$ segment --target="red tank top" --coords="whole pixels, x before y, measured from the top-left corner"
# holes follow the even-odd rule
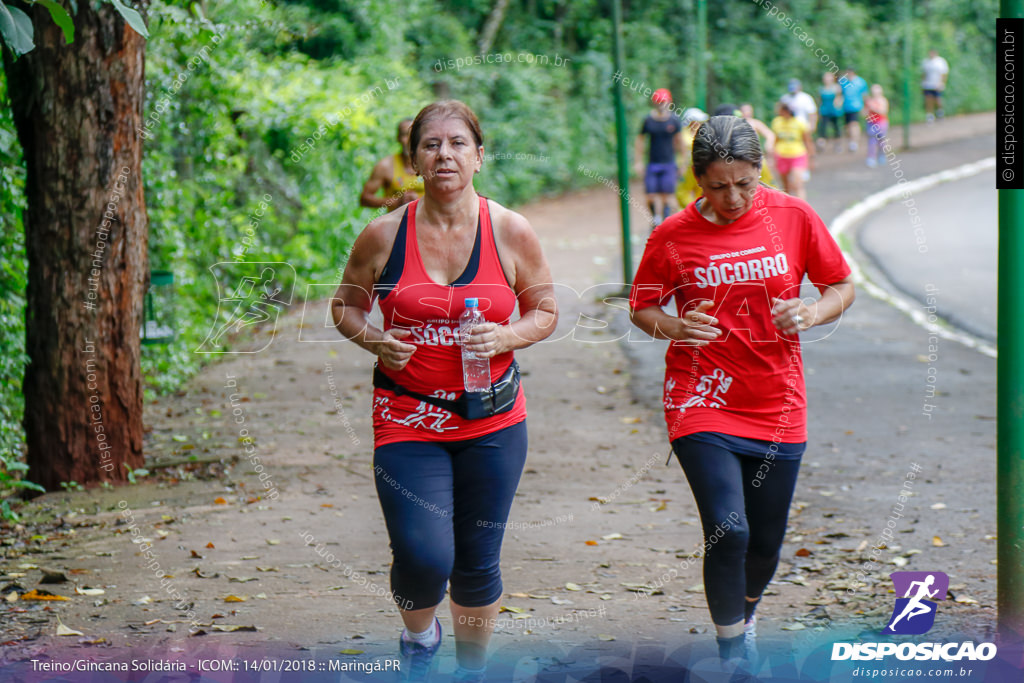
[[[434,282],[426,272],[418,247],[415,218],[419,199],[407,205],[382,281],[386,276],[395,284],[377,288],[386,331],[394,327],[411,330],[411,335],[402,340],[417,346],[404,370],[395,371],[381,367],[382,371],[403,387],[422,394],[454,399],[464,390],[460,347],[455,340],[466,297],[478,297],[480,310],[489,322],[508,324],[518,301],[507,281],[498,256],[486,198],[481,197],[477,233],[473,254],[465,271],[454,283],[445,285]],[[507,412],[484,419],[466,420],[441,408],[405,395],[399,396],[378,387],[374,392],[373,415],[375,447],[401,441],[453,441],[477,438],[522,421],[526,417],[525,398],[521,388],[513,408]],[[490,359],[492,382],[501,377],[512,363],[514,353],[508,352]],[[401,274],[387,273],[396,263]]]

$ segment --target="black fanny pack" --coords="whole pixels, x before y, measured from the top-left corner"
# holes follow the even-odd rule
[[[374,387],[389,391],[399,396],[406,395],[444,409],[465,419],[480,419],[509,411],[514,406],[520,386],[520,371],[517,363],[514,359],[507,371],[489,390],[478,392],[462,392],[456,400],[449,400],[412,391],[396,383],[374,364],[373,383]]]

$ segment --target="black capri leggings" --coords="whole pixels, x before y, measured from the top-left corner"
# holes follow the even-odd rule
[[[465,607],[482,607],[495,602],[503,595],[499,559],[506,522],[527,455],[527,434],[525,421],[479,438],[453,442],[430,442],[408,441],[384,445],[375,450],[374,463],[376,488],[385,519],[392,551],[391,585],[396,603],[405,610],[429,608],[440,603],[450,579],[452,602]]]
[[[837,115],[833,116],[823,114],[819,116],[818,133],[818,137],[829,139],[838,138],[842,137],[841,124],[841,117]],[[830,134],[830,128],[832,129]]]
[[[801,458],[806,443],[790,444],[741,438],[723,434],[704,432],[676,439],[672,444],[690,485],[700,514],[706,549],[703,571],[706,598],[713,622],[721,627],[743,621],[745,597],[759,597],[776,571]]]

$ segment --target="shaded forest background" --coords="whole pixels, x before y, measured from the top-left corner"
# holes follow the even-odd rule
[[[476,185],[482,193],[510,206],[595,182],[594,174],[614,178],[614,119],[612,105],[611,4],[600,0],[360,0],[242,0],[190,3],[152,0],[148,10],[146,137],[143,173],[149,219],[150,267],[174,272],[177,336],[170,344],[143,347],[147,397],[176,389],[212,356],[193,353],[214,323],[218,295],[209,269],[214,263],[233,260],[290,262],[300,283],[335,283],[354,236],[374,214],[358,205],[360,188],[377,158],[395,152],[394,125],[437,97],[456,97],[474,108],[482,122],[488,159]],[[852,64],[867,81],[885,86],[897,124],[902,107],[902,29],[899,0],[794,0],[779,7],[789,22],[769,13],[767,2],[733,0],[708,3],[708,103],[751,101],[763,119],[791,77],[799,77],[814,95],[825,66],[814,52],[818,48],[842,69]],[[23,464],[22,381],[25,363],[24,167],[12,121],[6,87],[0,70],[0,490]],[[994,109],[995,0],[967,3],[950,0],[916,0],[913,19],[914,113],[922,118],[917,66],[931,47],[950,60],[951,70],[946,110],[951,114]],[[694,105],[696,94],[696,3],[692,0],[624,2],[625,76],[653,88],[670,87],[679,108]],[[628,89],[624,90],[629,126],[636,129],[649,104],[645,97]]]

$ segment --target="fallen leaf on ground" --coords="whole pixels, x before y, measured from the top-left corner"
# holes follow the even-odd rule
[[[948,545],[943,542],[940,536],[934,535],[932,541],[932,545],[935,547],[945,547]]]
[[[254,632],[259,630],[255,625],[228,625],[216,624],[210,626],[211,630],[222,632],[228,632],[249,631]]]
[[[45,584],[61,583],[69,581],[62,571],[54,569],[42,568],[41,569],[43,576],[38,583]]]
[[[978,604],[978,601],[968,596],[964,595],[959,595],[954,601],[961,604]]]
[[[346,655],[357,655],[364,654],[365,651],[357,649],[343,649],[339,650],[339,654]]]
[[[800,557],[807,557],[811,555],[811,551],[805,548],[800,548],[795,552],[795,556]]]
[[[659,595],[664,594],[662,590],[652,587],[647,584],[623,582],[624,583],[619,584],[629,591],[639,593],[645,593],[649,595]]]
[[[613,533],[602,536],[602,540],[619,540],[625,537],[620,533]]]
[[[83,632],[72,629],[64,625],[58,618],[58,623],[56,631],[56,636],[82,636],[86,635]]]
[[[559,605],[569,605],[574,604],[572,600],[564,599],[557,597],[551,597],[550,600],[552,604]]]
[[[228,577],[230,582],[246,583],[246,582],[259,580],[255,577],[251,577],[242,576],[238,577]]]
[[[509,597],[518,598],[527,598],[531,597],[530,594],[524,593],[511,593],[510,592]]]
[[[204,574],[199,567],[195,567],[191,573],[195,574],[198,578],[209,579],[217,578],[220,574],[216,572]]]
[[[595,540],[587,540],[586,542],[585,540],[585,545],[592,546],[596,546],[600,544]]]
[[[571,582],[565,583],[565,588],[570,591],[580,591],[584,589],[577,584]]]
[[[604,641],[614,641],[615,637],[613,635],[605,634],[598,634],[598,636],[599,640]]]
[[[210,549],[215,549],[215,546],[213,542],[208,542],[205,547],[205,548]]]
[[[620,419],[623,424],[637,424],[642,422],[642,418],[638,417],[622,417]]]
[[[519,614],[524,612],[523,608],[502,605],[498,611],[502,613],[509,612]]]
[[[266,539],[266,542],[268,545],[275,546],[280,544],[280,541],[277,539]]]
[[[97,596],[105,594],[105,590],[97,588],[82,587],[76,586],[75,591],[77,594],[89,596]]]
[[[943,503],[936,503],[932,505],[931,504],[930,509],[937,510],[946,509],[947,505]]]
[[[214,500],[214,504],[219,505],[227,505],[228,501],[224,498],[222,497],[218,497]]]
[[[231,603],[242,602],[246,601],[247,598],[234,595],[229,595],[224,598],[225,602]]]
[[[21,595],[21,600],[48,601],[68,601],[71,599],[63,596],[56,595],[44,590],[34,589]]]
[[[203,559],[203,555],[200,554],[196,551],[191,549],[190,553],[190,557],[193,559]]]
[[[807,627],[805,625],[799,622],[795,622],[790,624],[784,625],[780,628],[783,630],[792,631],[804,630]]]

